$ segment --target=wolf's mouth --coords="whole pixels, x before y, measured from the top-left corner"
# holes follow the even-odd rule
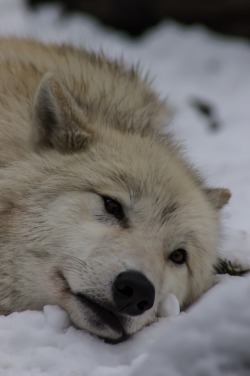
[[[126,333],[120,320],[112,311],[96,302],[87,296],[81,293],[74,293],[70,287],[67,280],[61,271],[57,271],[57,275],[65,285],[66,290],[76,297],[79,301],[89,309],[98,319],[100,323],[96,322],[93,324],[97,327],[102,324],[107,326],[117,334],[117,338],[115,339],[106,337],[99,335],[99,337],[104,339],[106,342],[114,344],[121,342],[125,340],[129,337]]]
[[[79,293],[75,295],[77,296],[77,297],[80,301],[82,303],[90,309],[99,319],[102,323],[108,326],[114,331],[119,334],[119,338],[115,340],[114,339],[104,338],[105,342],[116,343],[121,342],[128,338],[121,323],[118,317],[112,312],[108,309],[102,306],[83,294]]]

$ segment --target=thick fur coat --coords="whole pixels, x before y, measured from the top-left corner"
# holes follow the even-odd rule
[[[167,293],[175,294],[183,308],[191,303],[211,286],[220,230],[219,209],[229,200],[229,190],[207,188],[198,175],[187,163],[170,137],[160,131],[168,116],[166,105],[151,88],[146,79],[141,79],[135,69],[126,69],[121,62],[111,62],[102,54],[98,55],[68,46],[44,45],[39,42],[13,39],[0,39],[0,314],[29,309],[40,309],[47,304],[57,304],[67,311],[74,325],[111,341],[119,341],[157,319],[160,302]],[[126,275],[126,281],[121,280]]]

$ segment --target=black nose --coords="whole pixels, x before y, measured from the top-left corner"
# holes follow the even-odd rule
[[[124,272],[118,275],[115,280],[113,286],[113,294],[114,302],[119,312],[134,316],[142,314],[153,306],[155,297],[155,290],[152,284],[144,275],[139,272],[133,271],[127,271],[129,272]]]

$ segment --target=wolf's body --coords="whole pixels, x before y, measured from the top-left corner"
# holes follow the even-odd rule
[[[228,190],[208,190],[197,175],[186,163],[169,137],[161,135],[161,128],[167,116],[166,106],[152,90],[146,80],[141,80],[134,69],[126,70],[120,63],[108,62],[107,58],[65,46],[47,46],[36,42],[14,39],[1,39],[0,47],[0,314],[29,309],[40,309],[46,304],[58,304],[67,311],[74,324],[102,337],[116,341],[136,331],[156,319],[161,300],[168,292],[176,295],[182,306],[186,306],[211,286],[219,233],[219,209],[229,200]]]

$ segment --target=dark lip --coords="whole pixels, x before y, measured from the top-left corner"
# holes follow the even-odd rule
[[[121,342],[128,338],[121,323],[119,319],[113,312],[106,308],[102,306],[98,303],[81,293],[79,293],[75,295],[80,301],[82,303],[90,309],[103,323],[107,325],[114,331],[120,335],[118,339],[104,338],[105,342],[109,343],[113,343],[113,344]]]

